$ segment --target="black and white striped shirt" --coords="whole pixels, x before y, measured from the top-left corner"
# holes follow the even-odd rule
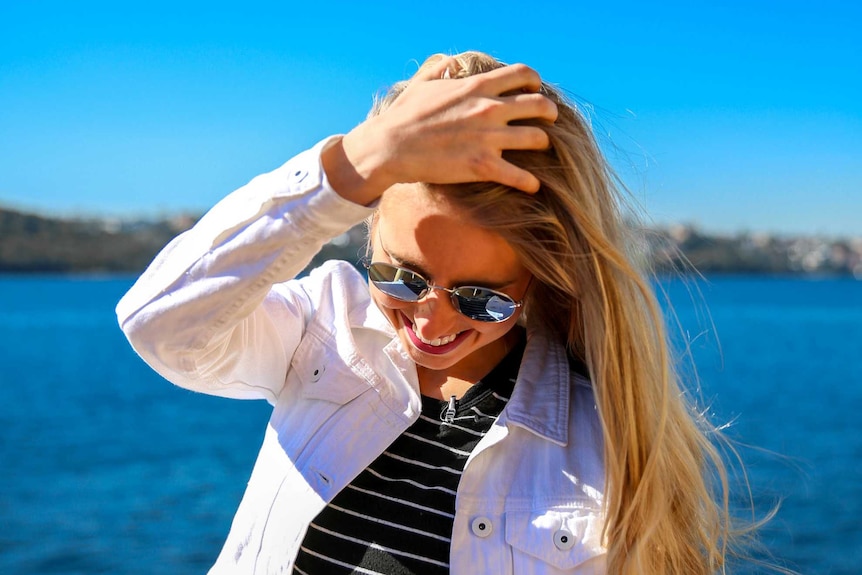
[[[297,575],[345,574],[354,573],[369,575],[443,575],[449,573],[449,557],[457,487],[468,456],[491,426],[511,396],[524,348],[523,343],[514,349],[481,381],[471,387],[455,405],[454,417],[445,417],[449,402],[423,396],[421,417],[325,507],[310,525],[299,551],[294,570]]]

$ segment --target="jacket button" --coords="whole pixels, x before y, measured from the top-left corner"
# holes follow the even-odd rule
[[[474,535],[483,538],[490,536],[493,531],[493,526],[490,520],[486,517],[481,516],[474,519],[471,524],[471,530]]]
[[[321,366],[316,368],[312,371],[310,380],[313,384],[319,381],[325,371],[325,366]]]
[[[561,529],[554,533],[554,544],[558,549],[563,551],[571,549],[575,543],[575,539],[573,535],[569,530]]]
[[[302,169],[298,169],[291,174],[291,178],[296,182],[302,182],[306,178],[308,174],[307,170]]]

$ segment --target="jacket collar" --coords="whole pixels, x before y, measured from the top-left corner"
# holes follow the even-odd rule
[[[512,396],[505,409],[506,418],[509,423],[520,426],[533,433],[557,444],[565,446],[568,441],[570,413],[570,399],[572,382],[571,371],[565,347],[543,330],[528,329],[527,342],[518,376]]]
[[[573,377],[565,347],[544,330],[528,328],[526,346],[514,390],[504,411],[506,422],[522,427],[536,435],[563,446],[568,445],[571,387],[575,378],[582,380],[580,376]],[[384,315],[370,299],[365,309],[367,315],[364,319],[364,326],[381,331],[392,337],[399,350],[401,345],[396,332]],[[402,350],[400,360],[410,361]]]

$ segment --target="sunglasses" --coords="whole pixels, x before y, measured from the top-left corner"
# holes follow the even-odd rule
[[[486,322],[502,322],[510,319],[523,302],[514,300],[506,294],[491,289],[475,286],[463,286],[452,288],[447,288],[430,284],[427,280],[414,271],[386,263],[364,261],[363,264],[368,271],[368,276],[373,285],[385,295],[401,301],[416,302],[422,299],[432,290],[440,290],[449,293],[453,305],[457,311],[472,320]]]

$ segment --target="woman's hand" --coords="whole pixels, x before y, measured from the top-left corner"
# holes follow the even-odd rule
[[[539,181],[534,175],[504,160],[501,152],[508,149],[546,149],[549,144],[548,136],[540,127],[511,125],[510,121],[534,118],[554,122],[557,115],[556,104],[538,92],[542,83],[537,73],[524,65],[513,65],[461,79],[440,79],[450,67],[457,69],[456,60],[445,57],[439,62],[420,71],[387,110],[359,125],[340,141],[324,151],[322,161],[328,178],[336,191],[344,197],[361,204],[370,204],[393,184],[419,182],[443,184],[480,181],[493,181],[532,193],[539,189]]]

